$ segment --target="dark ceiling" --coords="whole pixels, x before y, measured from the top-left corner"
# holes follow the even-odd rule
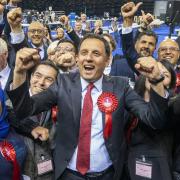
[[[120,9],[121,5],[128,1],[129,0],[97,0],[99,1],[95,0],[24,0],[22,4],[24,10],[25,9],[34,9],[40,11],[48,10],[49,8],[47,7],[52,6],[52,9],[56,11],[65,11],[66,14],[69,14],[71,12],[75,12],[78,14],[80,14],[82,12],[86,12],[88,16],[96,15],[97,16],[103,16],[104,14],[104,12],[109,12],[110,16],[114,16],[119,14]],[[144,0],[144,5],[143,9],[148,9],[148,11],[152,13],[153,12],[154,4],[154,0]]]

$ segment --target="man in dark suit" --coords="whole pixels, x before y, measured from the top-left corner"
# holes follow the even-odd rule
[[[8,21],[11,28],[11,42],[16,52],[20,49],[26,47],[28,47],[38,49],[41,59],[42,60],[46,60],[47,58],[47,47],[44,45],[43,40],[44,36],[45,38],[45,30],[43,24],[40,23],[35,21],[30,24],[28,30],[28,39],[26,38],[22,28],[21,19],[22,21],[22,12],[20,8],[14,8],[8,13],[7,18]]]
[[[55,121],[52,117],[52,113],[51,109],[43,112],[37,115],[28,117],[24,119],[18,119],[10,109],[9,112],[9,121],[11,126],[14,127],[17,132],[21,134],[27,147],[28,152],[26,160],[24,164],[24,170],[23,174],[30,177],[31,179],[42,180],[48,180],[52,179],[54,174],[52,158],[52,151],[54,147],[54,142],[52,141],[55,131]],[[33,95],[37,94],[47,89],[56,79],[58,73],[58,69],[56,67],[52,62],[48,61],[43,61],[35,67],[31,75],[30,82],[29,92]],[[45,142],[41,142],[41,136],[39,136],[38,132],[43,130],[44,133],[42,137],[45,136],[46,132],[50,132],[51,136],[50,140]],[[40,163],[46,163],[50,166],[42,174],[39,166],[43,164]],[[52,111],[56,111],[55,107]]]
[[[17,54],[15,71],[14,72],[13,90],[8,93],[12,101],[18,117],[23,118],[29,115],[36,114],[48,109],[55,105],[60,109],[57,119],[57,128],[55,140],[56,144],[53,155],[55,166],[55,179],[64,180],[81,180],[95,178],[103,180],[108,180],[113,179],[118,180],[122,178],[126,146],[124,135],[124,127],[128,121],[124,117],[125,109],[133,113],[142,120],[147,125],[155,129],[162,128],[166,120],[167,99],[163,98],[165,94],[164,88],[162,82],[162,77],[158,68],[157,63],[154,59],[149,58],[147,63],[147,59],[139,59],[136,68],[152,82],[151,91],[151,98],[149,103],[145,103],[130,87],[126,79],[119,77],[108,77],[103,75],[104,68],[109,64],[110,50],[109,44],[105,39],[98,35],[90,34],[82,39],[77,58],[77,63],[79,68],[79,72],[60,75],[55,83],[46,90],[41,93],[30,98],[26,81],[26,71],[39,61],[39,57],[36,51],[32,49],[26,49],[20,50]],[[17,94],[21,94],[21,99],[17,98]]]
[[[157,35],[152,31],[148,30],[147,31],[139,32],[137,36],[136,37],[135,42],[134,44],[132,28],[134,14],[136,13],[141,3],[139,3],[136,5],[131,2],[126,4],[121,8],[121,12],[124,20],[123,22],[122,35],[122,46],[123,52],[127,60],[129,65],[133,71],[135,71],[138,75],[138,73],[134,67],[137,61],[138,57],[147,56],[153,56],[154,50],[155,52],[156,45],[158,41]],[[177,43],[173,40],[171,39],[167,39],[163,41],[159,44],[158,51],[158,60],[161,61],[165,59],[169,61],[174,67],[176,73],[179,73],[178,62],[180,55],[179,47]],[[146,19],[151,19],[151,15],[147,14],[143,14],[145,20]]]

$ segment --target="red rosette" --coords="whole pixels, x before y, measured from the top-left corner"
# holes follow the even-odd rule
[[[51,111],[52,111],[51,117],[54,124],[55,122],[56,124],[57,118],[57,116],[58,108],[59,107],[56,106],[52,107]]]
[[[20,180],[20,168],[16,158],[16,152],[12,144],[8,142],[5,139],[4,141],[0,143],[0,151],[3,157],[8,161],[12,162],[13,164],[13,180]]]
[[[176,76],[176,87],[179,87],[180,85],[180,73],[177,73]]]
[[[113,112],[117,109],[118,105],[118,100],[116,96],[112,93],[108,92],[103,92],[98,98],[98,99],[97,103],[100,110],[101,111],[105,113],[105,127],[103,132],[104,136],[105,140],[106,139],[111,135],[112,131],[112,112]]]

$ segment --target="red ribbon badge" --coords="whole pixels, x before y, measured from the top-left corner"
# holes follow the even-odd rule
[[[4,141],[0,143],[0,151],[2,155],[7,161],[11,161],[13,164],[13,180],[20,180],[20,168],[16,158],[16,153],[14,148],[13,145],[5,140]]]
[[[57,116],[58,108],[59,107],[55,106],[53,108],[52,106],[52,110],[51,108],[52,113],[51,117],[53,121],[53,123],[56,123],[57,119]]]
[[[106,139],[111,135],[112,131],[112,112],[116,110],[118,106],[118,101],[117,97],[113,94],[109,92],[103,92],[99,97],[97,103],[100,110],[101,111],[105,113],[105,128],[103,134],[104,132],[104,138]]]
[[[180,73],[176,74],[176,87],[179,87],[180,85]]]

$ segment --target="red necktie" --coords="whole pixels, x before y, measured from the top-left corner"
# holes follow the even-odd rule
[[[78,147],[77,158],[76,167],[79,172],[84,175],[89,169],[90,167],[90,151],[91,133],[91,126],[92,120],[93,104],[91,95],[91,91],[94,86],[91,82],[87,87],[87,91],[84,100],[82,112],[81,117],[81,121],[79,137]]]

